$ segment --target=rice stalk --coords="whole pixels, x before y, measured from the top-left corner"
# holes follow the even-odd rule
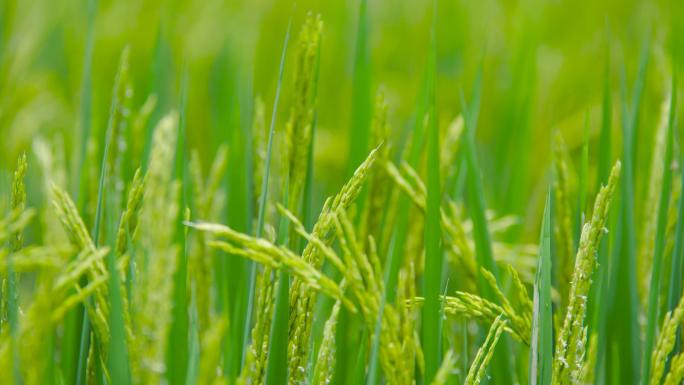
[[[66,187],[66,176],[64,170],[61,166],[59,159],[59,151],[56,144],[50,144],[44,138],[38,137],[32,144],[32,149],[43,175],[41,186],[46,193],[48,201],[53,201],[55,197],[52,194],[52,185],[56,185],[62,188]],[[50,206],[40,211],[40,219],[44,229],[43,236],[43,240],[45,244],[53,244],[63,242],[64,238],[67,236],[62,228],[60,221],[55,215]]]
[[[15,252],[10,252],[6,249],[0,249],[0,274],[7,274],[9,265],[7,261],[11,260],[12,268],[16,274],[42,270],[43,269],[55,269],[59,267],[67,256],[73,254],[73,248],[68,245],[53,245],[51,246],[27,246]]]
[[[320,253],[342,273],[344,289],[348,296],[354,299],[367,328],[373,328],[379,318],[381,323],[379,337],[381,342],[379,356],[386,380],[391,384],[405,384],[412,371],[412,354],[406,355],[406,351],[412,352],[414,348],[412,325],[413,325],[413,315],[399,311],[390,304],[385,304],[384,312],[380,313],[381,301],[384,291],[380,262],[375,243],[371,236],[368,241],[368,253],[365,252],[362,244],[357,238],[352,224],[344,210],[339,210],[334,217],[337,239],[342,252],[341,256],[321,239],[307,232],[302,223],[290,212],[281,205],[277,208],[291,222],[298,234],[316,247]],[[414,281],[407,276],[406,285],[401,286],[400,298],[416,294],[412,282]],[[402,349],[395,348],[403,345]]]
[[[586,303],[596,262],[595,256],[602,234],[606,231],[604,227],[607,219],[610,201],[617,184],[622,164],[618,161],[613,168],[606,186],[602,187],[595,201],[593,213],[590,221],[583,226],[579,249],[575,259],[575,268],[570,288],[568,305],[562,328],[558,335],[554,360],[552,380],[554,384],[565,384],[576,383],[579,379],[584,360],[587,330],[584,324],[587,310]]]
[[[190,158],[190,175],[193,181],[194,191],[194,213],[196,217],[205,220],[216,221],[224,203],[222,199],[223,194],[220,190],[220,183],[227,166],[228,152],[226,145],[221,145],[218,149],[206,179],[203,177],[198,153],[193,151]],[[194,291],[197,310],[199,335],[203,335],[208,329],[212,305],[211,288],[214,282],[214,274],[212,274],[212,254],[206,246],[206,238],[204,233],[196,232],[190,242],[189,261],[189,267],[190,285]]]
[[[557,272],[557,284],[561,300],[561,314],[566,309],[569,299],[570,283],[572,279],[574,264],[574,245],[572,227],[570,199],[569,176],[566,150],[560,134],[557,134],[554,142],[555,194],[556,209],[555,216],[557,217],[555,231],[555,238],[559,244],[556,248],[558,265]]]
[[[435,377],[431,383],[431,385],[446,385],[450,375],[454,368],[457,362],[455,355],[453,350],[449,350],[444,357],[441,365]]]
[[[679,327],[684,319],[684,296],[680,298],[676,307],[665,315],[661,329],[650,357],[651,372],[648,381],[648,385],[653,385],[660,384],[666,369],[667,358],[673,351],[677,338],[677,332]],[[677,375],[678,367],[674,357],[670,363],[670,373],[675,373],[672,375]],[[671,376],[668,372],[667,376]]]
[[[133,180],[130,185],[127,202],[125,209],[121,215],[117,232],[115,252],[117,256],[122,257],[128,250],[128,246],[136,240],[138,231],[139,220],[139,216],[142,206],[143,197],[145,188],[145,179],[139,167],[135,172]]]
[[[465,123],[462,115],[458,115],[447,127],[442,140],[441,139],[440,160],[440,174],[441,180],[447,181],[445,188],[446,191],[452,191],[450,189],[454,175],[459,168],[454,166],[458,160],[458,155],[463,143],[464,125]]]
[[[684,353],[680,353],[673,357],[671,361],[671,370],[667,375],[664,380],[663,385],[673,385],[680,384],[684,378]]]
[[[379,243],[382,244],[382,224],[386,216],[386,212],[384,208],[387,203],[391,188],[389,175],[383,167],[377,167],[372,169],[368,178],[368,199],[363,212],[360,233],[374,236]],[[376,97],[374,113],[371,128],[371,145],[379,148],[377,159],[377,163],[381,165],[385,164],[390,161],[391,147],[387,142],[389,139],[390,129],[388,119],[388,106],[385,100],[385,95],[379,91]]]
[[[644,353],[642,371],[643,378],[649,378],[651,368],[649,360],[658,321],[658,314],[660,307],[660,297],[662,274],[661,270],[664,263],[668,222],[669,208],[672,186],[672,170],[671,166],[674,148],[674,133],[676,102],[676,80],[673,73],[672,82],[672,88],[671,103],[668,116],[668,127],[665,148],[665,153],[663,158],[661,186],[654,243],[654,248],[651,266],[651,277],[649,288],[646,331],[643,349]]]
[[[453,200],[447,200],[441,209],[441,225],[443,233],[443,246],[450,261],[456,269],[462,270],[467,280],[465,286],[473,291],[477,285],[478,273],[475,254],[475,242],[473,238],[472,221],[462,218],[461,209]],[[405,162],[402,162],[400,171],[393,163],[384,163],[385,168],[389,176],[423,213],[425,211],[425,199],[426,191],[425,184],[415,170]],[[518,248],[513,248],[501,242],[494,241],[493,245],[494,257],[497,263],[510,263],[525,277],[527,282],[533,282],[530,278],[533,274],[533,265],[527,263],[529,258],[534,251],[526,252],[528,244]],[[493,232],[504,232],[508,227],[507,222],[509,218],[502,218],[495,220],[488,212],[487,219]],[[503,257],[512,254],[510,258]]]
[[[335,367],[335,336],[341,302],[337,301],[333,307],[330,315],[325,324],[323,337],[316,361],[312,382],[310,383],[317,385],[324,385],[328,384],[332,381]]]
[[[352,176],[335,196],[327,199],[311,232],[315,237],[321,239],[324,245],[330,245],[334,239],[334,214],[340,210],[347,210],[358,196],[363,185],[376,160],[378,153],[378,147],[370,152],[366,159],[356,170]],[[312,319],[312,310],[315,302],[314,293],[298,279],[294,279],[290,291],[290,307],[295,310],[290,318],[289,327],[291,336],[290,345],[296,347],[296,351],[292,353],[290,368],[294,369],[304,367],[303,363],[307,356]],[[322,256],[313,243],[307,243],[301,255],[301,259],[315,268],[320,268],[323,261]]]
[[[511,312],[511,308],[505,309],[500,305],[489,301],[475,294],[457,291],[453,296],[442,296],[444,313],[448,315],[463,316],[475,319],[484,323],[492,323],[499,315],[503,315],[508,320],[514,319],[519,320],[520,316],[515,312]],[[530,336],[524,324],[512,324],[509,322],[504,329],[508,333],[521,343],[528,345],[530,344]],[[424,302],[423,297],[415,297],[407,301],[408,307],[421,306]]]
[[[175,273],[179,247],[174,243],[175,223],[178,216],[177,198],[178,194],[178,184],[172,180],[173,174],[173,163],[176,146],[178,117],[177,113],[171,113],[160,121],[154,133],[141,215],[141,242],[145,251],[144,258],[135,262],[139,271],[139,281],[136,285],[133,317],[138,337],[134,349],[139,358],[133,371],[140,373],[140,377],[133,379],[139,383],[158,383],[167,371],[164,363],[172,310],[171,295],[173,291],[173,281],[169,279]]]
[[[255,191],[255,197],[258,201],[257,223],[255,233],[257,238],[262,237],[264,231],[268,197],[270,172],[277,114],[284,70],[284,66],[291,28],[290,20],[285,36],[280,60],[278,80],[268,136],[268,141],[264,144],[265,124],[263,120],[263,106],[258,106],[255,112],[254,129],[256,137],[256,153],[264,159],[257,159],[256,175],[261,184]],[[258,339],[254,341],[264,352],[269,351],[262,341],[268,341],[268,330],[265,326],[271,323],[270,309],[263,306],[270,306],[271,298],[262,298],[273,294],[270,279],[270,271],[265,271],[262,276],[258,294],[261,298],[260,306],[253,310],[262,313],[256,317],[256,322],[252,328],[251,324],[253,303],[255,293],[256,267],[253,261],[249,267],[247,312],[243,340],[243,345],[246,346],[243,356],[242,363],[244,368],[245,356],[250,350],[254,351],[254,346],[249,344],[249,331],[252,330],[251,334]],[[264,367],[266,356],[261,354],[259,362],[253,363],[258,367]],[[258,383],[262,380],[260,375],[254,380]],[[253,353],[252,360],[257,357]],[[260,369],[258,374],[262,374]]]
[[[18,312],[17,293],[17,277],[15,273],[14,261],[12,255],[5,255],[2,261],[5,262],[6,270],[4,274],[0,275],[0,330],[3,330],[8,324],[15,335]],[[14,172],[11,189],[10,204],[11,212],[22,213],[25,211],[26,201],[26,187],[24,181],[28,165],[27,162],[26,154],[22,154],[17,161],[17,166]],[[10,226],[0,224],[0,242],[4,244],[5,238],[9,238],[8,252],[17,253],[23,247],[23,234],[21,226],[13,230],[6,228]],[[3,236],[3,226],[6,229]]]
[[[225,337],[228,327],[228,322],[226,318],[222,317],[214,321],[208,331],[205,333],[201,342],[201,360],[198,378],[196,384],[201,385],[214,385],[227,384],[228,382],[223,376],[220,370],[221,360],[221,351],[222,341]]]
[[[470,385],[478,385],[482,380],[487,366],[493,355],[495,348],[507,322],[500,316],[498,316],[491,325],[485,341],[478,351],[471,365],[465,380],[463,384]]]
[[[287,208],[298,213],[300,208],[308,160],[308,150],[311,139],[311,133],[316,102],[315,98],[314,81],[314,73],[323,24],[319,15],[314,16],[309,13],[298,38],[298,50],[294,78],[293,107],[288,121],[286,125],[286,158],[289,163],[287,174],[289,199]]]
[[[647,307],[651,272],[654,256],[654,248],[656,240],[656,233],[658,222],[658,216],[653,214],[657,212],[663,186],[666,156],[667,140],[671,102],[674,94],[670,93],[663,101],[661,105],[660,118],[655,131],[653,150],[649,170],[649,177],[643,202],[641,217],[640,240],[637,252],[637,269],[645,274],[638,274],[638,286],[639,298],[643,307]]]
[[[72,200],[65,192],[55,185],[52,185],[52,194],[54,197],[53,206],[59,219],[62,223],[64,229],[68,237],[77,250],[94,253],[96,248]],[[94,334],[104,346],[108,345],[110,335],[109,334],[108,320],[109,312],[109,301],[106,287],[102,287],[94,293],[95,305],[86,304],[87,315],[93,328]],[[100,260],[95,262],[90,269],[87,270],[87,276],[88,280],[95,280],[100,276],[107,276],[108,272],[104,261]]]

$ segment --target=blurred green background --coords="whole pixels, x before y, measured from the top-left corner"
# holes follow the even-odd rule
[[[125,45],[130,45],[135,111],[151,93],[158,96],[155,119],[179,104],[181,78],[186,72],[188,82],[187,127],[189,147],[199,149],[206,168],[220,143],[237,130],[244,133],[251,125],[254,98],[261,95],[270,112],[277,82],[279,57],[289,18],[293,19],[292,47],[299,27],[307,12],[320,13],[324,24],[318,97],[318,122],[314,160],[315,184],[318,197],[337,190],[347,170],[353,64],[358,14],[358,0],[316,1],[214,1],[98,1],[1,0],[0,15],[0,169],[5,183],[19,153],[29,151],[37,136],[62,146],[67,175],[74,178],[85,119],[99,143],[103,141],[118,58]],[[496,1],[440,0],[437,11],[437,109],[442,130],[462,111],[461,96],[468,98],[477,69],[482,64],[484,84],[477,137],[489,206],[499,212],[519,214],[524,217],[524,234],[534,241],[549,169],[551,133],[561,131],[577,166],[586,116],[589,120],[591,165],[596,161],[606,66],[613,103],[614,137],[619,138],[623,84],[631,88],[642,50],[648,49],[649,64],[637,142],[637,169],[647,169],[662,102],[668,93],[673,48],[682,45],[672,27],[684,16],[682,1]],[[427,58],[433,1],[372,1],[368,9],[373,93],[381,89],[387,98],[395,143],[400,143],[412,126]],[[289,113],[295,55],[290,51],[286,65],[281,108],[276,128],[281,131]],[[89,13],[93,21],[91,99],[83,96]],[[648,173],[637,172],[637,203]],[[132,138],[135,146],[144,146],[145,136]],[[592,165],[589,182],[594,185],[595,171]],[[89,99],[92,113],[83,113]]]

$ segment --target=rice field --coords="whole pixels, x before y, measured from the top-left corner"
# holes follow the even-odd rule
[[[679,71],[684,51],[684,3],[663,0],[580,2],[306,0],[295,3],[271,1],[5,1],[0,2],[0,384],[112,385],[489,384],[575,385],[588,384],[676,385],[684,383],[684,196],[683,147]]]

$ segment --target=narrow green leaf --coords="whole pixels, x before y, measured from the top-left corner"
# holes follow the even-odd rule
[[[18,302],[19,302],[17,286],[17,279],[12,262],[12,258],[7,258],[7,300],[8,310],[7,314],[13,351],[12,353],[13,361],[13,376],[15,381],[19,382],[21,375],[19,364],[19,358],[18,343],[17,339],[18,335],[19,306]]]
[[[578,207],[577,219],[578,225],[576,226],[579,235],[586,213],[586,204],[588,192],[588,180],[589,158],[589,116],[588,111],[585,118],[583,143],[582,147],[580,168]],[[579,236],[577,236],[577,242],[579,242]]]
[[[368,329],[363,327],[363,330],[360,341],[361,343],[358,349],[354,370],[351,381],[352,384],[362,384],[366,381],[366,376],[367,346],[366,342],[368,338]]]
[[[152,62],[152,67],[150,68],[151,88],[150,92],[156,95],[157,99],[156,107],[148,124],[142,158],[143,164],[143,170],[147,170],[152,141],[152,135],[156,124],[169,110],[176,103],[172,98],[172,94],[171,85],[174,84],[173,73],[173,62],[172,51],[165,32],[163,19],[159,23]]]
[[[670,286],[668,292],[668,300],[667,311],[673,311],[676,307],[678,302],[682,294],[682,277],[684,266],[684,196],[680,193],[675,234],[674,248],[672,252],[670,275]],[[681,187],[680,191],[684,191],[684,172],[680,171],[681,175]],[[679,350],[681,343],[681,339],[678,335],[675,351]],[[673,61],[675,64],[672,71],[676,71],[677,56],[675,51]],[[679,158],[679,166],[684,165],[684,158]]]
[[[292,21],[290,17],[284,40],[280,60],[278,77],[268,137],[267,147],[261,191],[262,191],[259,201],[257,224],[255,236],[261,238],[263,233],[266,209],[266,205],[268,197],[269,179],[272,154],[273,142],[275,135],[275,127],[279,103],[286,55],[289,39]],[[252,318],[256,277],[256,265],[253,261],[249,261],[248,292],[247,311],[245,315],[245,325],[243,335],[243,346],[248,346],[251,329]],[[243,349],[241,363],[241,367],[244,363],[247,349]]]
[[[110,154],[110,141],[117,140],[114,132],[121,123],[125,89],[127,81],[129,48],[127,46],[122,54],[119,71],[117,75],[110,114],[100,177],[95,225],[93,233],[93,241],[97,246],[99,235],[99,224],[102,219],[100,213],[100,209],[104,204],[106,209],[105,226],[107,233],[106,242],[112,242],[115,238],[119,207],[116,207],[116,197],[109,197],[107,202],[103,202],[106,186],[105,180],[113,176],[107,176],[108,168],[107,159],[118,154]],[[109,325],[111,337],[107,366],[112,382],[118,384],[131,384],[130,372],[123,315],[123,302],[121,288],[121,281],[118,272],[116,255],[111,250],[107,256],[107,263],[109,274],[109,298],[110,304]]]
[[[430,49],[428,56],[428,110],[427,185],[425,230],[424,240],[425,246],[425,270],[423,282],[423,289],[425,300],[422,322],[423,338],[422,342],[425,359],[424,383],[427,384],[431,382],[439,369],[441,360],[440,341],[440,298],[443,261],[441,246],[441,215],[440,210],[441,204],[439,131],[436,119],[435,104],[436,27],[436,20],[433,21]]]
[[[94,44],[94,32],[97,4],[97,0],[89,0],[87,8],[88,28],[86,36],[86,49],[84,55],[84,63],[82,79],[80,114],[81,136],[77,182],[73,192],[77,207],[82,211],[85,206],[85,186],[84,169],[87,147],[87,141],[91,134],[91,111],[92,73],[92,59]],[[81,385],[84,373],[87,354],[87,342],[85,341],[88,337],[87,316],[85,310],[81,305],[67,313],[65,321],[62,372],[66,383],[75,383]],[[82,314],[80,319],[78,313]]]
[[[287,351],[288,332],[287,330],[289,315],[289,306],[288,302],[289,296],[289,274],[280,269],[278,276],[275,305],[273,320],[270,332],[268,362],[265,380],[266,385],[280,384],[288,378]]]
[[[479,265],[490,271],[496,276],[498,276],[498,270],[494,262],[491,244],[491,239],[486,218],[486,207],[485,200],[475,146],[475,133],[477,121],[477,115],[479,112],[479,104],[482,74],[480,69],[477,75],[473,89],[472,103],[467,113],[464,149],[467,160],[467,173],[468,171],[467,195],[468,207],[473,221],[477,260]],[[489,287],[483,283],[482,288]]]
[[[85,384],[86,366],[86,362],[88,354],[88,350],[90,345],[90,325],[88,316],[86,310],[84,309],[82,318],[81,331],[79,346],[79,352],[77,365],[76,380],[76,384],[81,385]]]
[[[486,206],[475,146],[475,133],[479,112],[482,76],[482,65],[480,65],[473,87],[470,109],[464,103],[465,119],[465,139],[464,148],[466,160],[466,204],[473,222],[473,234],[475,242],[476,260],[479,266],[491,272],[498,281],[498,269],[494,261],[490,234],[486,217]],[[508,338],[504,335],[498,345],[492,363],[496,383],[505,385],[515,383],[515,377]],[[482,296],[491,301],[496,302],[497,300],[489,285],[485,281],[482,275],[478,275],[478,288]]]
[[[311,135],[311,139],[309,143],[307,169],[305,180],[302,209],[302,213],[303,223],[307,231],[311,231],[316,220],[314,212],[314,147],[316,135],[318,119],[318,109],[314,109],[314,115],[312,120]],[[317,352],[316,347],[320,343],[316,338],[319,334],[322,337],[323,328],[328,317],[322,314],[322,310],[330,309],[330,306],[314,306],[314,316],[311,335],[308,362],[313,362]],[[319,44],[316,56],[316,61],[312,89],[313,87],[312,97],[315,101],[318,96],[318,87],[320,71],[320,56],[321,44]],[[311,380],[314,374],[315,364],[307,365],[306,378]],[[304,239],[301,239],[298,251],[304,250]],[[332,302],[329,298],[324,299]],[[315,331],[321,331],[317,334]]]
[[[532,338],[530,350],[530,357],[529,384],[534,385],[547,385],[551,383],[553,348],[552,332],[553,326],[551,295],[551,246],[552,226],[551,211],[552,213],[551,187],[547,195],[541,231],[539,257],[534,287],[533,302]]]
[[[7,316],[7,320],[0,321],[0,331],[5,331],[1,328],[5,326],[9,327],[9,331],[12,353],[12,365],[14,382],[21,383],[21,377],[19,355],[19,317],[20,313],[18,291],[18,276],[14,269],[13,258],[7,257],[7,269],[6,274],[2,278],[7,280],[7,293],[3,291],[2,295],[8,298],[0,298],[2,302],[2,311],[7,311],[7,314],[0,314],[0,318]],[[11,209],[16,210],[24,210],[26,206],[26,183],[25,185],[26,172],[28,167],[26,154],[21,154],[18,160],[16,169],[13,176],[11,192]],[[12,252],[18,252],[23,246],[23,235],[21,231],[19,233],[13,234],[8,246]],[[3,308],[7,305],[7,309]]]
[[[131,383],[129,360],[126,343],[126,338],[123,315],[123,302],[121,292],[121,281],[118,273],[109,273],[109,280],[110,308],[110,317],[109,321],[111,338],[108,367],[112,384],[120,384],[125,385]],[[118,272],[116,264],[116,257],[114,252],[109,252],[107,256],[108,268],[109,272]]]
[[[585,121],[583,131],[583,142],[581,151],[580,166],[577,204],[577,208],[575,222],[573,244],[575,250],[579,247],[580,237],[582,228],[585,218],[586,203],[588,192],[588,179],[589,157],[589,113],[587,112],[585,116]]]
[[[229,76],[232,70],[227,43],[217,56],[212,66],[209,88],[211,133],[211,138],[214,145],[209,148],[216,151],[219,143],[228,143],[229,149],[229,156],[228,163],[232,169],[243,165],[237,162],[230,139],[230,133],[235,130],[234,123],[230,120],[235,108],[225,107],[234,104],[234,87]],[[236,281],[230,282],[231,277],[230,273],[235,267],[237,257],[219,253],[213,264],[214,271],[216,299],[214,303],[216,311],[232,323],[230,309],[229,292],[235,292]],[[222,361],[224,372],[228,368],[233,346],[238,345],[230,342],[231,336],[224,339]],[[239,217],[238,210],[229,213],[227,209],[219,217],[233,227],[231,217]],[[231,172],[227,171],[221,181],[223,188],[229,189]],[[232,202],[228,193],[228,205],[232,207]],[[235,328],[231,328],[228,334],[232,334]],[[239,279],[239,274],[233,278]]]
[[[675,233],[675,241],[672,258],[672,265],[670,273],[670,286],[668,296],[668,311],[671,311],[675,309],[682,294],[682,275],[684,272],[684,195],[682,195],[679,200],[677,221]],[[684,171],[681,174],[681,187],[684,188]],[[680,158],[680,164],[684,164],[684,158]]]
[[[389,303],[394,303],[396,296],[396,291],[398,275],[401,263],[404,256],[405,244],[409,229],[409,209],[412,204],[408,197],[402,195],[398,198],[397,207],[397,217],[387,251],[389,258],[385,272],[386,301]],[[421,153],[423,149],[424,127],[424,120],[427,108],[427,102],[428,98],[427,93],[431,68],[426,65],[421,88],[421,92],[418,98],[413,123],[410,128],[413,140],[406,156],[408,163],[415,169],[420,159]]]
[[[199,333],[199,327],[197,319],[197,309],[195,305],[190,308],[189,334],[190,332],[189,353],[189,358],[187,374],[185,381],[185,385],[191,385],[196,384],[199,370],[199,353],[200,348]],[[194,297],[192,302],[195,302]]]
[[[615,289],[611,289],[611,301],[615,309],[611,313],[612,318],[611,323],[616,326],[611,329],[611,343],[620,343],[620,349],[613,351],[619,355],[607,361],[618,365],[619,381],[623,383],[637,384],[640,378],[641,345],[638,318],[639,303],[636,287],[636,238],[634,212],[634,195],[635,135],[638,128],[639,110],[644,87],[648,60],[648,46],[645,45],[641,55],[639,70],[634,85],[631,109],[627,101],[625,81],[623,79],[622,118],[623,146],[623,171],[621,181],[620,214],[617,230],[621,240],[619,247],[614,247],[612,263],[616,276]],[[619,294],[620,298],[615,297]]]
[[[371,71],[370,52],[368,46],[368,31],[367,0],[360,0],[359,7],[359,12],[358,27],[356,39],[356,49],[354,61],[352,92],[352,99],[351,122],[349,142],[348,169],[347,175],[351,175],[357,166],[363,162],[367,155],[368,151],[368,144],[370,136],[370,129],[372,105],[371,80]]]
[[[684,271],[684,196],[680,193],[675,234],[674,248],[672,252],[671,260],[670,279],[670,285],[668,293],[668,300],[667,311],[673,311],[676,307],[678,302],[682,294],[682,278]],[[673,70],[676,74],[678,60],[676,48],[673,53]],[[675,351],[681,350],[681,335],[678,333],[675,346]],[[681,176],[680,191],[684,191],[684,172],[680,171]],[[684,165],[684,157],[680,156],[679,165]]]
[[[92,239],[95,246],[100,244],[100,232],[104,206],[105,184],[107,176],[107,161],[110,155],[110,145],[114,138],[113,131],[118,123],[117,119],[121,105],[120,94],[126,81],[125,70],[127,72],[129,49],[127,46],[121,56],[119,69],[116,76],[110,109],[109,117],[105,135],[105,141],[98,184],[98,192],[95,216],[92,232]],[[84,309],[77,377],[77,385],[83,384],[85,380],[86,360],[90,342],[90,325],[87,313]],[[125,358],[125,342],[122,337],[120,342],[124,345],[117,348],[112,347],[114,355],[118,353],[123,356],[110,358],[110,364],[118,366],[108,368],[120,374],[122,383],[128,380],[127,358]],[[121,312],[116,313],[112,311],[110,315],[110,327],[118,327],[119,321],[123,329],[123,316]],[[119,287],[117,274],[109,274],[109,283],[110,287],[115,284],[118,291]],[[113,292],[110,296],[110,301],[117,302],[117,294]],[[111,268],[109,260],[114,258],[113,253],[108,254],[108,268]],[[119,291],[118,300],[122,299]],[[111,303],[110,306],[116,306],[116,303]]]
[[[672,164],[674,141],[674,130],[676,111],[676,69],[673,68],[668,126],[664,160],[662,186],[659,204],[653,259],[653,263],[650,282],[647,316],[646,332],[643,349],[642,368],[642,373],[644,380],[650,379],[651,364],[651,354],[657,327],[660,323],[658,312],[659,306],[660,283],[662,279],[661,272],[664,256],[670,197],[672,186]]]
[[[380,305],[372,337],[371,353],[369,362],[369,366],[367,380],[367,385],[373,385],[378,384],[380,380],[380,376],[378,372],[379,368],[378,362],[380,346],[380,338],[382,319],[387,301],[386,295],[383,295]]]
[[[289,274],[282,269],[277,272],[278,278],[276,288],[274,311],[269,336],[266,374],[265,377],[265,385],[272,385],[284,383],[288,377],[288,364],[287,357],[289,317]],[[278,232],[278,243],[283,244],[287,244],[288,240],[288,229],[289,225],[286,217],[281,217]],[[286,203],[288,199],[286,190],[283,202]]]
[[[371,80],[371,57],[368,42],[369,28],[367,0],[359,0],[358,19],[355,50],[352,79],[352,89],[351,110],[346,176],[352,175],[357,166],[364,161],[368,153],[371,134],[372,101]],[[338,363],[335,375],[336,381],[353,381],[354,372],[351,376],[346,375],[347,370],[345,366],[351,371],[355,370],[354,365],[358,362],[345,362],[347,356],[353,356],[356,352],[356,337],[352,339],[346,338],[338,338],[337,349]],[[356,335],[350,331],[357,327],[358,321],[348,313],[346,308],[341,309],[336,332],[338,336]],[[365,188],[356,200],[356,207],[362,212],[368,193]]]
[[[239,75],[243,68],[237,63],[231,63],[230,74],[226,75],[229,79],[226,85],[230,88],[222,101],[229,107],[217,106],[221,111],[221,122],[227,135],[228,145],[230,149],[228,162],[231,166],[227,170],[227,222],[230,227],[244,233],[249,233],[252,228],[251,224],[252,218],[252,195],[249,180],[251,172],[251,156],[248,152],[250,147],[249,136],[252,128],[241,120],[241,109],[248,101],[240,96],[244,77]],[[244,258],[236,255],[228,255],[223,266],[223,301],[229,316],[231,328],[225,342],[227,352],[224,356],[224,364],[228,379],[236,378],[239,373],[243,350],[247,347],[243,346],[244,326],[243,318],[246,311],[248,265]]]
[[[313,178],[314,176],[314,147],[318,122],[318,109],[314,109],[314,115],[312,120],[311,139],[309,143],[307,167],[303,200],[302,215],[305,227],[309,232],[312,228],[316,219],[313,206],[314,196],[313,188],[314,184]],[[312,99],[315,101],[318,97],[318,87],[320,75],[320,66],[321,44],[319,44],[316,56],[316,60],[312,88]]]
[[[397,202],[397,215],[394,225],[394,230],[391,234],[391,238],[387,250],[388,260],[384,270],[384,280],[385,292],[382,298],[372,340],[371,356],[369,362],[369,374],[367,380],[367,384],[377,384],[380,379],[378,372],[379,339],[377,337],[380,332],[380,324],[384,311],[384,307],[386,303],[394,304],[396,296],[397,281],[402,259],[404,258],[405,245],[409,230],[409,211],[411,204],[407,196],[401,195]],[[427,107],[427,93],[429,80],[434,69],[428,64],[425,69],[420,94],[418,99],[413,123],[410,127],[413,139],[411,147],[408,149],[407,162],[414,167],[418,163],[422,151],[424,120]]]
[[[113,91],[109,117],[105,133],[105,143],[101,162],[95,218],[92,231],[93,242],[96,246],[100,244],[100,233],[104,216],[108,218],[104,226],[107,231],[108,240],[112,240],[116,223],[116,212],[115,208],[117,200],[115,195],[105,203],[104,196],[109,185],[108,181],[109,161],[118,155],[118,148],[110,149],[111,144],[117,139],[117,131],[124,122],[125,116],[125,99],[127,95],[129,50],[127,46],[122,53]],[[128,361],[123,330],[122,305],[119,281],[116,274],[109,274],[110,296],[109,300],[112,310],[110,314],[109,325],[112,336],[115,340],[110,347],[109,360],[108,364],[110,375],[117,380],[117,383],[130,383],[130,374],[128,368]],[[89,347],[90,326],[88,316],[85,310],[82,322],[79,358],[76,375],[76,383],[81,384],[85,379],[86,358]],[[114,254],[110,253],[107,257],[109,271],[116,271],[116,262]]]
[[[596,294],[594,298],[593,308],[592,324],[596,331],[597,338],[595,374],[595,383],[600,384],[605,384],[606,350],[607,343],[606,326],[608,314],[606,303],[609,298],[610,281],[609,276],[609,239],[612,235],[602,238],[597,255],[598,264],[596,274],[597,280],[594,289]],[[610,80],[610,57],[609,44],[606,44],[606,59],[604,73],[604,83],[602,109],[602,124],[599,142],[598,173],[596,192],[601,188],[601,181],[608,180],[611,164],[611,154],[612,142],[611,138],[612,116],[612,102]],[[611,210],[611,225],[614,220],[616,210]],[[616,228],[612,224],[609,228]]]
[[[537,41],[536,32],[530,23],[522,23],[518,37],[512,37],[514,44],[510,67],[510,83],[506,87],[503,110],[499,118],[495,118],[495,123],[507,129],[499,129],[497,143],[494,156],[499,167],[499,172],[496,179],[490,182],[496,186],[496,198],[491,201],[492,209],[522,215],[530,184],[534,164],[532,155],[535,142],[532,120],[533,105],[537,80]],[[510,235],[515,236],[518,230],[514,228]],[[515,167],[507,167],[503,165],[515,165]]]
[[[94,45],[94,35],[95,19],[97,7],[97,0],[89,0],[87,8],[87,20],[88,24],[86,36],[86,46],[84,54],[83,69],[81,89],[80,114],[79,119],[81,130],[80,147],[78,161],[78,172],[73,192],[74,200],[80,210],[83,210],[85,200],[83,196],[83,191],[85,187],[83,175],[87,148],[87,143],[91,133],[92,76],[92,60]]]
[[[176,385],[182,385],[187,376],[187,370],[189,350],[188,301],[187,295],[188,269],[188,249],[185,228],[181,221],[177,221],[176,238],[180,246],[178,265],[174,278],[173,303],[173,316],[167,354],[169,383]],[[179,207],[182,211],[189,206],[189,186],[187,182],[188,165],[186,127],[187,102],[189,75],[187,63],[182,70],[180,90],[178,135],[174,166],[175,179],[180,181],[182,190],[179,196]]]

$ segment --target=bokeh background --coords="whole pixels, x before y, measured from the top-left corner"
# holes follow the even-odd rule
[[[318,123],[314,157],[315,189],[318,199],[337,189],[346,175],[351,118],[352,79],[359,0],[305,1],[147,1],[1,0],[0,11],[0,180],[6,185],[19,152],[30,151],[37,137],[58,148],[58,159],[71,171],[76,165],[85,125],[103,143],[118,58],[125,46],[130,45],[135,110],[153,93],[159,98],[151,123],[178,104],[182,79],[187,76],[187,129],[189,147],[198,149],[205,167],[209,164],[220,142],[230,141],[231,133],[250,127],[255,97],[260,96],[270,112],[277,82],[279,59],[288,22],[292,18],[291,47],[307,12],[319,13],[324,23],[318,96]],[[642,51],[648,50],[647,81],[637,137],[637,167],[647,169],[653,147],[653,136],[669,86],[673,50],[684,48],[673,25],[683,25],[684,7],[681,1],[592,1],[549,1],[439,0],[437,7],[437,110],[442,130],[462,111],[461,96],[469,94],[478,67],[483,68],[483,93],[477,138],[489,206],[503,214],[519,214],[523,219],[523,233],[535,240],[550,165],[552,133],[560,130],[577,167],[586,119],[588,123],[591,164],[596,164],[602,104],[606,80],[612,96],[614,147],[619,148],[622,94],[629,98]],[[393,139],[400,144],[413,124],[427,57],[434,2],[410,0],[368,1],[372,93],[382,89],[389,105]],[[289,110],[295,54],[287,55],[281,112],[276,128],[282,130]],[[92,49],[91,78],[86,77],[87,49]],[[133,137],[134,146],[145,146],[146,136]],[[637,203],[644,187],[642,179],[637,180]],[[591,166],[589,179],[595,184],[595,169]],[[92,42],[87,39],[89,27],[93,29]],[[89,80],[91,93],[83,94]]]

